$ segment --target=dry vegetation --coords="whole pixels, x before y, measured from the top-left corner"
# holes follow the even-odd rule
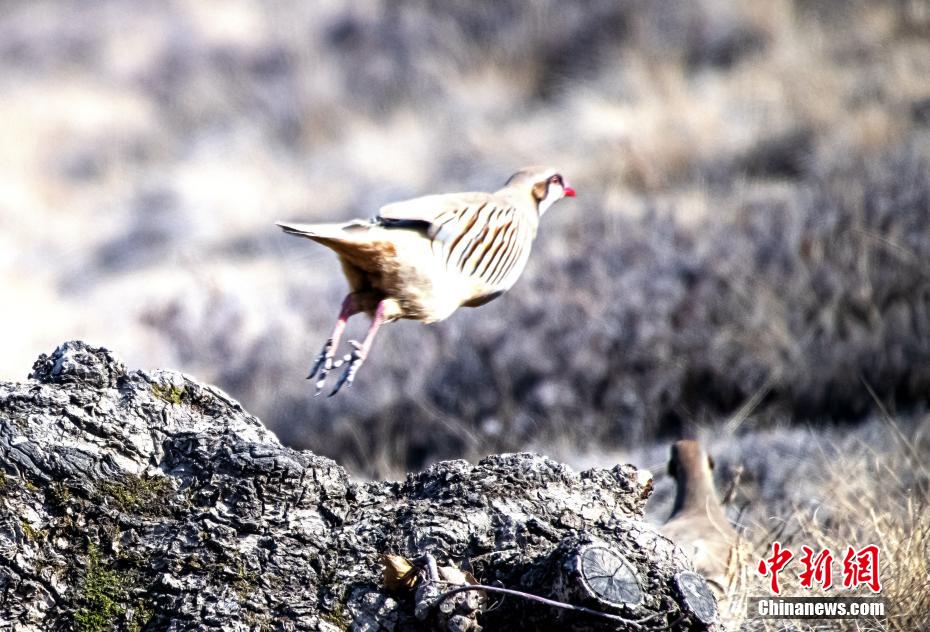
[[[841,589],[842,573],[840,559],[847,546],[858,548],[871,544],[879,545],[883,596],[889,614],[885,621],[808,622],[816,630],[892,630],[904,632],[926,629],[930,623],[930,479],[925,463],[930,452],[926,432],[929,428],[926,418],[917,428],[903,431],[896,421],[889,418],[872,429],[885,436],[876,449],[873,437],[860,436],[846,442],[841,453],[822,455],[825,471],[812,474],[820,494],[811,498],[795,500],[793,508],[773,516],[759,516],[758,508],[745,531],[752,540],[754,556],[749,561],[750,568],[760,558],[770,554],[772,539],[778,539],[795,552],[804,544],[817,551],[827,548],[834,552],[834,589],[827,591],[802,589],[797,584],[797,561],[793,570],[782,575],[785,596],[875,596],[868,590],[847,591]],[[747,576],[732,585],[736,603],[741,604],[747,596],[767,594],[759,577]],[[783,630],[783,622],[771,621],[750,629]],[[736,607],[737,620],[746,610]]]
[[[872,433],[877,400],[917,428],[930,390],[930,9],[924,0],[850,1],[599,0],[580,4],[545,0],[468,3],[396,2],[96,1],[6,3],[0,13],[0,323],[4,332],[0,376],[15,379],[36,355],[71,337],[119,348],[133,366],[175,366],[224,387],[290,442],[327,454],[366,475],[397,474],[432,461],[528,447],[578,460],[620,446],[634,462],[650,462],[652,442],[708,428],[728,460],[745,464],[751,482],[782,466],[774,456],[808,427],[823,446]],[[495,188],[517,165],[558,163],[580,193],[546,216],[526,277],[504,298],[430,328],[404,322],[385,332],[354,388],[332,401],[314,400],[302,375],[332,323],[344,286],[331,254],[277,233],[273,219],[337,219],[369,214],[385,202],[430,191]],[[816,497],[828,469],[806,452],[810,485],[782,475],[752,489],[761,515],[793,515],[805,536],[835,541],[880,533],[902,579],[888,578],[889,595],[905,604],[921,571],[916,550],[927,550],[926,485],[907,482],[918,469],[904,448],[870,454],[867,442],[845,448],[837,493],[829,524],[782,501]]]
[[[930,461],[930,417],[926,413],[898,419],[879,414],[852,428],[822,428],[783,425],[734,438],[706,428],[700,436],[716,460],[715,479],[721,493],[737,483],[727,510],[742,536],[741,567],[735,568],[730,589],[729,618],[732,626],[751,632],[792,629],[825,631],[842,630],[922,630],[930,626],[930,477],[926,464]],[[828,591],[800,588],[797,574],[804,568],[796,557],[779,576],[783,596],[874,596],[866,588],[851,592],[842,587],[842,553],[848,545],[858,548],[874,543],[880,547],[882,597],[886,598],[889,616],[884,624],[866,621],[745,621],[747,597],[769,595],[769,580],[753,572],[760,559],[770,556],[774,539],[799,556],[803,544],[817,551],[828,547],[834,555],[833,573],[834,587]],[[665,473],[668,446],[664,443],[633,451],[643,464],[648,464],[656,477],[656,489],[648,509],[652,520],[661,524],[670,512],[675,485]],[[629,458],[630,454],[600,455],[595,461],[609,462]]]

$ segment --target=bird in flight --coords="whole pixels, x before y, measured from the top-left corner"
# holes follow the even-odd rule
[[[350,386],[368,354],[381,324],[404,318],[430,323],[444,320],[460,307],[478,307],[496,298],[513,286],[526,265],[541,216],[557,201],[576,194],[557,170],[545,167],[527,167],[510,177],[503,188],[493,193],[474,192],[431,195],[386,205],[372,219],[326,224],[276,223],[287,233],[311,239],[336,252],[351,290],[344,300],[335,327],[312,366],[308,379],[318,375],[316,395],[323,390],[329,371],[346,365],[330,396],[335,395],[344,385]],[[350,341],[351,352],[336,360],[336,351],[349,317],[364,312],[372,318],[364,342]]]

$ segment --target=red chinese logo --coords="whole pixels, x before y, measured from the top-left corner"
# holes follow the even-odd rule
[[[780,589],[778,583],[778,574],[791,559],[794,555],[786,549],[782,549],[780,543],[776,541],[773,543],[772,556],[767,559],[760,560],[758,567],[758,571],[760,575],[765,576],[771,573],[771,589],[776,594],[780,594]]]
[[[881,592],[879,570],[879,548],[874,545],[868,545],[858,550],[848,546],[843,559],[843,588],[854,589],[865,585],[875,593]],[[798,575],[801,588],[812,589],[816,583],[825,591],[833,586],[833,554],[828,547],[816,553],[810,546],[802,545],[802,555],[799,559],[804,568]],[[794,554],[777,541],[773,543],[771,556],[760,560],[756,570],[763,577],[770,576],[772,593],[780,594],[779,573],[794,559]]]
[[[832,567],[833,557],[829,548],[822,550],[814,559],[813,555],[814,551],[806,545],[801,547],[804,554],[800,559],[805,568],[799,576],[801,586],[805,588],[811,588],[814,582],[819,583],[824,590],[829,589],[832,585]]]
[[[855,588],[862,585],[868,586],[873,592],[878,593],[881,589],[879,574],[879,550],[874,544],[861,548],[857,553],[850,545],[843,560],[843,585],[847,588]]]

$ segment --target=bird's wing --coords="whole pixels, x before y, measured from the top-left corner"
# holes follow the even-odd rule
[[[375,221],[388,228],[423,228],[431,240],[443,241],[455,235],[455,227],[465,222],[469,222],[473,216],[477,217],[479,211],[490,207],[503,208],[501,201],[491,194],[474,192],[425,196],[383,206],[378,212]]]
[[[513,284],[524,266],[535,232],[531,224],[506,197],[484,192],[428,196],[386,206],[381,209],[375,221],[389,230],[396,227],[423,231],[446,270],[473,284],[473,295],[467,304],[476,306],[493,299]]]

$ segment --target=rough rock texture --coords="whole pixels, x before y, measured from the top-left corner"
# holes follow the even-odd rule
[[[512,629],[697,629],[702,625],[688,611],[674,578],[690,564],[678,551],[640,519],[651,486],[631,465],[578,473],[550,460],[529,454],[493,455],[474,466],[462,461],[441,462],[403,482],[356,482],[333,461],[286,447],[227,395],[173,371],[129,372],[110,351],[73,341],[38,359],[27,383],[0,383],[0,625],[26,630],[185,629],[319,629],[323,630]],[[414,559],[431,552],[439,564],[470,571],[483,584],[517,589],[646,622],[629,626],[512,597],[468,592],[442,602],[427,599],[448,586],[421,582],[417,590],[383,588],[381,555],[387,553]],[[635,584],[618,587],[615,575],[581,578],[593,545],[601,555],[590,568],[610,565],[619,551]],[[640,597],[638,605],[619,598],[627,588]],[[614,604],[598,599],[598,591],[615,591]]]

